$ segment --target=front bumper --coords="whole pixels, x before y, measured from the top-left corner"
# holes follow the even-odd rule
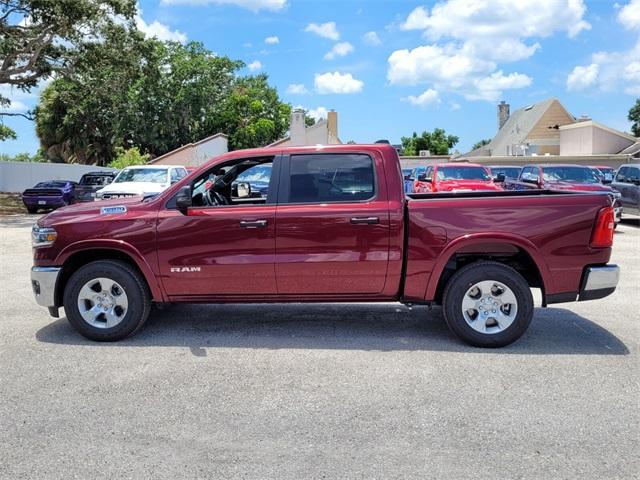
[[[55,299],[56,284],[61,270],[61,267],[40,267],[34,266],[31,270],[31,282],[36,301],[40,305],[51,309],[57,307]]]
[[[590,300],[602,298],[607,296],[614,292],[619,281],[620,269],[617,265],[599,266],[587,267],[584,271],[580,290],[578,298],[579,301]]]

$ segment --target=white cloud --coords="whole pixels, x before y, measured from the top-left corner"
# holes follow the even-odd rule
[[[138,29],[144,33],[146,37],[150,38],[154,37],[162,41],[174,41],[182,43],[186,42],[187,38],[186,34],[177,30],[172,30],[166,25],[156,20],[148,24],[142,17],[143,11],[138,7],[138,11],[135,17],[135,21]]]
[[[0,111],[14,113],[25,113],[36,106],[41,91],[51,82],[52,78],[50,76],[48,79],[42,80],[34,87],[29,91],[25,91],[7,84],[0,84],[0,96],[9,99],[10,103],[8,106],[2,107],[1,106]]]
[[[640,38],[630,50],[608,52],[603,51],[594,53],[591,57],[591,63],[587,65],[577,65],[567,77],[567,89],[572,90],[583,90],[589,87],[602,91],[622,91],[630,95],[640,95]]]
[[[271,45],[275,44],[279,44],[280,41],[278,36],[268,36],[270,37],[266,37],[264,41],[267,44],[271,44]]]
[[[263,66],[261,62],[257,60],[254,60],[254,61],[248,64],[247,67],[250,71],[255,71],[259,70],[263,68]]]
[[[287,5],[287,0],[161,0],[161,5],[205,5],[209,4],[220,5],[233,5],[256,12],[263,10],[278,11],[284,9]]]
[[[320,106],[315,109],[310,109],[306,111],[307,115],[314,118],[317,121],[328,118],[327,117],[328,112],[327,108],[323,107],[324,106]]]
[[[452,111],[456,111],[461,109],[462,108],[460,104],[456,102],[450,102],[450,110]]]
[[[340,36],[336,26],[335,22],[331,21],[322,24],[310,23],[305,29],[306,32],[314,33],[324,38],[327,38],[333,40],[338,40]]]
[[[591,27],[584,17],[586,10],[583,0],[461,0],[440,0],[431,9],[420,6],[411,11],[399,27],[403,30],[422,30],[427,43],[412,49],[396,50],[389,56],[387,78],[392,85],[410,85],[427,84],[437,91],[451,91],[472,99],[494,100],[500,96],[503,90],[521,88],[531,85],[532,79],[521,72],[503,73],[506,69],[501,64],[519,61],[532,57],[542,46],[534,39],[548,37],[558,32],[563,32],[571,38]]]
[[[531,84],[531,78],[526,75],[519,73],[503,74],[502,70],[496,70],[497,66],[495,62],[471,54],[469,49],[452,44],[440,45],[435,44],[416,48],[412,50],[398,50],[392,53],[388,59],[389,68],[387,74],[387,78],[392,85],[408,85],[431,84],[438,90],[446,90],[459,93],[470,99],[494,100],[499,97],[503,89],[522,88]]]
[[[418,106],[424,108],[428,106],[433,104],[437,104],[441,102],[439,94],[436,90],[428,89],[418,96],[409,95],[409,96],[403,99],[403,100],[407,101],[413,105]]]
[[[635,29],[640,29],[640,0],[632,0],[620,9],[618,13],[618,20],[625,28],[630,30]]]
[[[352,74],[348,73],[343,74],[337,71],[333,73],[329,72],[322,74],[315,74],[314,83],[316,91],[321,94],[344,94],[357,93],[361,91],[365,83],[352,77]]]
[[[289,84],[286,90],[286,93],[294,95],[303,95],[308,93],[308,91],[305,86],[304,84]]]
[[[333,48],[323,56],[325,60],[331,60],[337,57],[342,57],[354,51],[353,45],[348,42],[342,42],[335,44]]]
[[[571,91],[574,90],[581,90],[593,85],[597,80],[599,69],[598,64],[593,63],[587,66],[576,66],[568,76],[566,81],[567,89]]]
[[[381,45],[381,41],[378,35],[375,31],[371,31],[366,33],[363,35],[363,40],[365,44],[372,46],[376,46]]]
[[[547,37],[558,31],[565,31],[571,38],[591,26],[583,19],[586,9],[583,0],[519,0],[515,2],[511,0],[447,0],[435,4],[430,13],[423,7],[416,7],[399,27],[404,30],[425,30],[425,37],[435,40],[445,37],[451,37],[461,40],[472,38],[518,38]]]

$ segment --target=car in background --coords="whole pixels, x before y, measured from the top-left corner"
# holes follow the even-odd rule
[[[507,180],[504,184],[505,190],[528,190],[533,189],[596,192],[609,193],[614,201],[614,211],[616,224],[620,221],[623,209],[620,192],[610,186],[602,184],[599,178],[590,167],[572,164],[530,164],[524,166],[517,180]]]
[[[414,193],[451,192],[486,191],[502,191],[502,187],[494,183],[489,171],[485,166],[479,164],[465,163],[447,163],[443,164],[430,165],[425,168],[424,173],[418,174],[414,186]]]
[[[29,213],[36,213],[40,209],[45,209],[52,210],[73,203],[75,195],[76,182],[64,180],[50,180],[37,183],[33,188],[27,189],[21,195],[22,200],[26,208]]]
[[[630,213],[636,215],[640,215],[640,164],[628,164],[620,167],[611,186],[621,193],[620,201],[624,209],[625,213]]]
[[[117,175],[117,171],[96,171],[94,172],[90,172],[83,175],[75,189],[75,200],[80,202],[89,201],[94,201],[98,190],[111,183]]]
[[[413,175],[413,169],[409,168],[402,168],[402,173],[404,184],[404,192],[407,193],[413,193],[414,178]]]
[[[96,200],[103,200],[117,198],[123,198],[135,196],[152,197],[158,194],[187,175],[188,173],[185,167],[181,166],[167,165],[142,165],[127,167],[120,171],[111,183],[96,192]]]
[[[495,166],[487,166],[493,178],[493,181],[497,183],[501,183],[508,179],[514,180],[518,178],[523,167],[519,166],[493,165]]]
[[[615,169],[611,167],[607,166],[593,166],[592,168],[600,180],[604,184],[608,184],[612,183],[616,173]]]

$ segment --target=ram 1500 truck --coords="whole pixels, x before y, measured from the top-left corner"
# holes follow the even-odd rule
[[[155,303],[202,302],[370,302],[395,301],[411,304],[441,304],[448,327],[466,342],[475,346],[496,347],[510,344],[524,333],[533,317],[532,287],[542,289],[543,304],[601,298],[615,291],[620,269],[609,263],[613,237],[613,212],[610,196],[588,193],[536,191],[405,194],[399,159],[392,146],[378,144],[254,149],[232,152],[216,158],[152,198],[124,198],[64,207],[40,219],[32,230],[34,259],[31,277],[36,300],[55,317],[63,306],[68,320],[83,335],[93,340],[114,341],[140,330]],[[267,196],[253,196],[246,184],[240,189],[236,178],[244,178],[271,165]]]

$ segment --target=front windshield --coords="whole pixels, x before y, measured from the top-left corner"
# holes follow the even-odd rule
[[[126,169],[120,172],[120,173],[115,179],[113,183],[134,182],[165,183],[167,183],[167,170],[163,169],[143,168],[137,169]]]
[[[505,177],[510,178],[517,179],[519,175],[521,169],[518,167],[491,167],[491,171],[494,177],[496,177],[500,174],[504,174]]]
[[[437,180],[476,180],[489,181],[490,179],[485,169],[481,167],[463,166],[456,166],[452,167],[438,167],[437,174]]]
[[[83,185],[97,186],[104,185],[110,183],[112,177],[110,176],[85,175],[80,179],[80,184]]]
[[[258,183],[256,182],[269,183],[271,175],[272,167],[271,165],[259,165],[248,169],[239,175],[234,182]]]
[[[556,167],[543,167],[543,176],[545,181],[554,182],[563,181],[583,183],[599,183],[599,180],[590,168],[586,167],[572,166],[560,166]]]

